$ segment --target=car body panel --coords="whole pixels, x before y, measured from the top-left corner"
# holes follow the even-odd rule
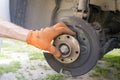
[[[9,0],[0,0],[0,17],[4,19],[9,21],[10,19],[9,6]],[[0,50],[2,46],[2,38],[0,38]]]

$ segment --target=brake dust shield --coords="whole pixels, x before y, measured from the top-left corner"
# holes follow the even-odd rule
[[[44,53],[44,55],[48,63],[51,67],[53,69],[57,72],[59,73],[62,72],[62,73],[74,76],[79,76],[84,74],[91,70],[95,65],[97,61],[99,58],[99,41],[97,35],[95,31],[90,24],[89,24],[83,20],[78,18],[72,17],[66,17],[61,20],[69,27],[69,28],[75,32],[76,32],[76,36],[73,36],[66,34],[59,35],[58,37],[54,39],[53,45],[58,49],[59,49],[62,55],[58,58],[56,58],[52,55],[47,53]]]

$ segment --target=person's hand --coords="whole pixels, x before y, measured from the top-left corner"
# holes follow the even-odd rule
[[[60,22],[62,23],[57,23],[57,24],[51,27],[48,27],[44,29],[34,31],[30,31],[27,36],[26,41],[27,43],[32,45],[43,50],[49,51],[50,53],[56,57],[60,57],[61,54],[58,49],[55,48],[51,43],[52,40],[59,35],[64,33],[72,35],[75,35],[75,33],[68,28],[67,27],[64,23]]]

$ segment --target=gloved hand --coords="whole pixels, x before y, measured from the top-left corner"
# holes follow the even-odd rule
[[[57,23],[57,24],[51,27],[48,27],[44,29],[33,31],[29,31],[29,33],[28,33],[26,41],[27,43],[32,45],[43,50],[49,51],[50,53],[56,57],[60,57],[61,54],[58,49],[55,48],[51,43],[52,40],[59,35],[63,33],[66,33],[71,35],[75,35],[75,33],[68,28],[67,27],[64,23],[60,22],[62,23]]]

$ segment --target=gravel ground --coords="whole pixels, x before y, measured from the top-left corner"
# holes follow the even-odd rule
[[[13,61],[19,61],[21,64],[21,68],[16,71],[18,72],[12,73],[14,72],[5,73],[0,76],[0,80],[40,80],[46,76],[46,74],[48,74],[57,73],[51,69],[45,60],[44,61],[38,60],[40,59],[36,60],[29,60],[28,54],[24,53],[6,52],[8,53],[6,54],[12,58],[8,59],[0,60],[0,64],[8,64]],[[94,78],[90,77],[89,74],[90,72],[86,74],[81,76],[75,77],[70,77],[70,76],[65,78],[64,80],[104,80],[106,79]]]
[[[2,63],[7,64],[8,64],[13,61],[19,61],[21,64],[21,68],[15,73],[10,72],[8,73],[4,73],[4,74],[0,76],[0,80],[34,80],[38,79],[42,78],[41,79],[45,77],[47,73],[48,74],[55,73],[49,66],[46,61],[36,60],[29,60],[29,58],[27,54],[25,53],[18,53],[8,52],[10,53],[6,54],[12,58],[8,59],[0,60],[0,64],[4,64]]]
[[[40,80],[45,77],[46,77],[46,74],[50,74],[57,73],[53,70],[52,70],[45,60],[39,60],[41,59],[35,60],[29,60],[29,55],[27,54],[30,52],[29,50],[35,51],[36,53],[36,49],[31,48],[29,47],[28,49],[28,45],[27,45],[23,43],[7,39],[6,39],[2,42],[4,43],[4,47],[3,52],[4,50],[5,55],[9,56],[11,58],[1,59],[0,60],[0,64],[8,64],[13,61],[17,61],[17,62],[19,61],[21,65],[20,67],[21,68],[16,71],[17,72],[12,73],[14,72],[5,73],[1,75],[0,76],[0,80]],[[92,77],[90,76],[91,72],[95,72],[94,71],[90,71],[90,72],[84,75],[76,77],[66,76],[64,80],[120,80],[120,79],[115,79],[115,76],[114,78],[113,73],[119,72],[114,70],[116,69],[111,68],[113,69],[110,69],[111,71],[108,76],[109,78],[106,79],[101,76],[97,77],[97,76]],[[107,65],[109,64],[105,62],[107,61],[102,60],[97,63],[100,63],[96,65],[99,66],[103,68],[107,68],[106,69],[110,66]],[[23,52],[19,52],[20,50],[18,49],[23,49],[22,51],[29,51],[28,53],[27,53]],[[13,52],[11,51],[15,49],[14,48],[17,50],[19,51],[17,52]]]
[[[6,55],[11,57],[7,59],[0,60],[0,64],[8,64],[13,61],[19,61],[21,65],[21,68],[19,69],[14,73],[13,72],[5,73],[1,75],[0,76],[0,80],[40,80],[45,77],[46,77],[46,74],[50,74],[57,73],[53,70],[52,70],[45,60],[39,60],[41,59],[35,60],[29,60],[28,54],[27,53],[23,53],[17,52],[18,53],[12,52],[6,52]],[[89,74],[93,71],[90,71],[90,72],[84,75],[76,77],[67,76],[64,80],[108,80],[110,79],[105,79],[98,77],[90,77]],[[100,65],[101,66],[105,67],[106,66],[104,61],[99,61]]]

